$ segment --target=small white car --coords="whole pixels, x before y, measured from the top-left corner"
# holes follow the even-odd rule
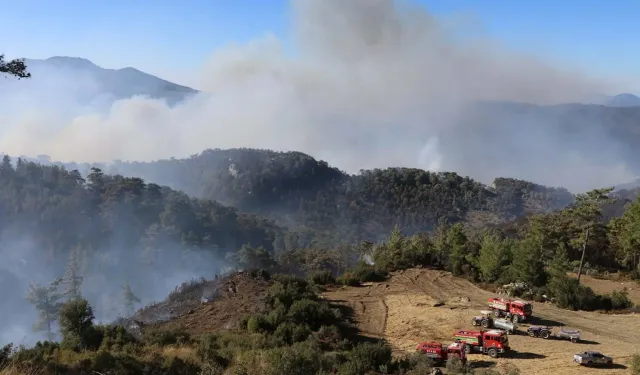
[[[591,366],[596,365],[605,365],[609,366],[613,365],[613,360],[611,357],[603,355],[602,353],[595,351],[586,351],[574,354],[573,361],[581,365]]]

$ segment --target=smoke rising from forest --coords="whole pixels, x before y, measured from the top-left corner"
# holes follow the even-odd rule
[[[0,151],[13,155],[50,155],[54,160],[86,162],[184,157],[207,148],[251,147],[303,151],[352,173],[362,169],[401,166],[453,171],[489,182],[495,176],[518,177],[545,184],[563,186],[575,191],[627,180],[633,177],[619,152],[620,146],[596,121],[583,123],[581,129],[573,134],[557,128],[561,115],[550,118],[534,114],[519,118],[517,123],[497,105],[480,107],[475,101],[519,101],[538,104],[577,102],[596,93],[617,91],[609,83],[593,79],[572,68],[563,68],[508,50],[489,38],[469,35],[467,25],[434,18],[426,9],[411,4],[385,0],[300,0],[293,2],[296,55],[286,52],[280,40],[272,36],[260,37],[249,44],[215,51],[194,80],[204,92],[173,108],[162,101],[138,97],[112,102],[92,75],[75,70],[54,70],[23,82],[3,81],[0,90]],[[211,277],[216,259],[188,259],[176,270],[177,259],[166,256],[156,273],[139,273],[140,260],[132,258],[128,243],[114,242],[109,255],[116,262],[85,282],[84,289],[100,320],[112,319],[119,313],[112,299],[120,297],[122,284],[129,281],[144,303],[161,299],[180,282],[199,276]],[[2,233],[0,273],[3,269],[19,279],[20,287],[11,290],[24,298],[30,280],[46,283],[63,274],[67,259],[56,260],[54,266],[29,242],[28,231],[18,227],[11,233]],[[3,308],[14,317],[12,327],[0,327],[0,342],[22,341],[22,335],[31,334],[36,312],[26,304]],[[109,263],[108,259],[87,259],[88,268]]]
[[[189,251],[179,244],[166,244],[153,255],[153,263],[149,262],[151,258],[137,248],[137,244],[123,241],[117,233],[106,241],[105,248],[91,254],[87,248],[75,252],[71,248],[68,256],[55,259],[46,256],[47,252],[31,240],[26,226],[12,227],[0,234],[0,287],[3,292],[3,302],[0,308],[0,346],[12,342],[16,344],[31,344],[47,338],[45,331],[34,331],[33,326],[38,320],[37,309],[26,300],[31,282],[46,286],[57,278],[67,278],[72,258],[75,262],[77,274],[81,276],[81,294],[93,307],[97,323],[110,323],[120,317],[130,316],[124,295],[124,287],[129,284],[131,291],[141,300],[133,305],[136,309],[165,299],[169,293],[182,283],[203,277],[210,279],[224,271],[225,263],[209,251]],[[62,294],[70,287],[66,279],[59,289]],[[59,300],[64,303],[68,296]]]
[[[472,101],[502,100],[544,104],[579,101],[595,93],[612,92],[612,85],[583,75],[573,67],[563,68],[508,50],[462,21],[437,19],[419,5],[386,0],[300,0],[292,2],[296,56],[286,52],[277,37],[260,37],[247,45],[225,48],[215,52],[194,80],[205,93],[173,108],[158,100],[135,98],[110,103],[90,77],[70,71],[11,84],[12,96],[3,106],[8,115],[0,129],[0,149],[15,155],[47,154],[60,161],[148,160],[187,156],[209,148],[249,147],[304,151],[350,172],[376,167],[401,166],[453,171],[489,182],[496,176],[517,177],[580,191],[607,182],[625,181],[632,177],[616,151],[618,145],[598,123],[585,123],[582,132],[570,135],[557,128],[558,119],[526,118],[524,124],[502,115],[500,110],[478,110]],[[594,162],[588,153],[596,147],[604,157]]]

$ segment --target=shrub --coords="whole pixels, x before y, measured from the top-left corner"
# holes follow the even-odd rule
[[[628,297],[628,291],[625,286],[621,291],[613,291],[611,294],[611,309],[625,309],[633,307],[633,304]]]
[[[335,284],[336,280],[333,275],[332,272],[327,270],[328,271],[323,271],[317,272],[313,274],[310,276],[310,280],[315,284],[320,285],[328,285]]]
[[[304,325],[295,324],[290,322],[286,322],[278,326],[274,333],[274,335],[284,343],[288,345],[303,341],[307,339],[311,333],[311,331],[308,326]]]
[[[360,285],[360,282],[352,272],[348,272],[343,275],[338,277],[336,280],[337,283],[342,285],[351,286],[356,286]]]
[[[371,370],[378,369],[380,366],[391,362],[392,352],[390,347],[381,343],[360,343],[349,352],[349,360],[355,366],[348,366],[349,370],[356,369],[359,374],[365,373]]]
[[[268,323],[266,318],[262,315],[254,315],[256,316],[251,316],[247,322],[247,330],[251,333],[257,333],[262,332],[269,331],[271,327]]]
[[[378,282],[386,280],[387,276],[387,272],[377,269],[375,266],[367,264],[361,260],[356,266],[353,271],[355,278],[362,282]]]
[[[294,323],[307,325],[315,330],[319,328],[323,325],[330,325],[336,322],[339,318],[338,314],[325,302],[318,302],[306,299],[302,299],[294,302],[291,306],[288,315]]]
[[[86,299],[75,299],[65,303],[60,308],[58,321],[63,338],[62,343],[64,347],[74,349],[87,348],[96,337],[96,333],[93,326],[94,312]]]
[[[549,291],[555,299],[555,302],[558,307],[576,310],[583,310],[588,311],[617,309],[630,307],[632,303],[628,300],[627,291],[615,292],[611,295],[598,295],[590,288],[578,283],[577,279],[570,278],[565,276],[555,276],[548,285]]]
[[[640,375],[640,354],[634,354],[631,359],[629,369],[630,367],[630,373],[633,375]]]
[[[179,344],[186,344],[192,341],[189,334],[181,330],[159,330],[150,330],[143,333],[142,340],[144,344],[151,345],[163,346]]]

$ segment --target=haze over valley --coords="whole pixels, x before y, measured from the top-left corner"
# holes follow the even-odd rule
[[[413,357],[405,362],[396,358],[423,340],[448,341],[448,332],[468,320],[463,311],[482,309],[487,292],[509,283],[526,283],[528,290],[520,297],[536,301],[543,323],[565,318],[606,345],[618,345],[626,362],[638,340],[623,330],[638,295],[618,286],[640,279],[640,179],[640,103],[631,79],[613,78],[578,65],[518,49],[468,19],[431,11],[422,2],[382,0],[293,0],[290,4],[291,32],[260,35],[228,45],[218,43],[198,69],[186,69],[167,78],[127,63],[127,53],[117,57],[122,66],[103,65],[91,56],[3,56],[0,67],[0,177],[0,375],[14,375],[41,368],[44,375],[99,373],[128,374],[294,374],[281,369],[302,368],[303,373],[363,374],[372,371],[391,374],[422,374],[430,366]],[[531,353],[489,366],[504,374],[509,364],[527,372],[547,360],[561,369],[566,348],[540,346],[537,358]],[[197,55],[187,41],[175,54],[176,61]],[[21,77],[14,59],[23,59],[30,78]],[[396,286],[416,300],[399,302]],[[417,316],[442,323],[431,330]],[[474,356],[468,373],[483,370]],[[377,363],[363,353],[380,353]],[[30,348],[1,347],[13,342]]]

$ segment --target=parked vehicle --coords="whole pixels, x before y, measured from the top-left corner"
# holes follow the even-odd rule
[[[613,366],[613,358],[604,355],[599,352],[595,351],[585,351],[583,352],[574,354],[573,358],[573,362],[575,362],[581,365],[591,366],[596,365],[602,365]]]
[[[501,354],[505,354],[510,350],[507,332],[499,330],[484,330],[476,331],[461,330],[454,332],[455,341],[464,344],[463,348],[466,353],[479,352],[488,355],[493,358],[497,358]]]
[[[505,319],[497,318],[492,318],[492,312],[484,310],[479,312],[483,315],[476,316],[472,318],[472,325],[477,326],[481,326],[484,328],[492,328],[501,329],[505,331],[509,334],[514,333],[517,329],[517,324]]]
[[[555,335],[557,337],[561,339],[569,339],[572,343],[576,343],[581,340],[580,339],[580,331],[578,330],[567,330],[561,327]]]
[[[533,307],[531,303],[518,300],[513,300],[498,298],[488,298],[489,307],[496,318],[505,317],[515,323],[527,320],[532,314]]]
[[[553,336],[552,332],[552,328],[548,326],[530,326],[527,330],[527,334],[531,337],[540,337],[544,339],[548,339]]]
[[[561,339],[567,339],[574,343],[578,342],[580,339],[580,330],[568,330],[561,328],[554,334],[551,327],[547,326],[530,326],[527,330],[528,335],[531,337],[540,337],[544,339],[548,339],[554,337]]]
[[[416,351],[426,354],[430,358],[437,364],[442,364],[447,362],[449,358],[456,356],[465,364],[467,360],[466,355],[467,354],[464,350],[464,345],[461,343],[453,343],[446,346],[439,342],[423,342],[417,345]]]

